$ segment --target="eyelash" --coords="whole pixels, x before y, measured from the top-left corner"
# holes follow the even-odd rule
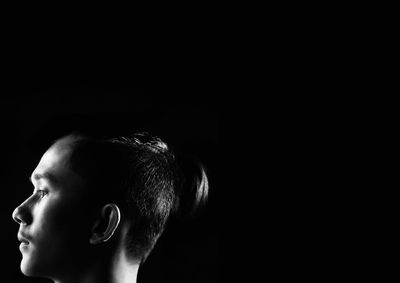
[[[42,198],[46,195],[47,195],[48,192],[45,190],[36,190],[34,193],[39,195],[40,198]]]

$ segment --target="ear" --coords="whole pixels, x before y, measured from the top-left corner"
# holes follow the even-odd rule
[[[107,241],[111,238],[114,233],[120,222],[120,210],[118,206],[113,203],[109,203],[111,204],[107,204],[102,208],[101,215],[94,225],[92,229],[92,233],[91,237],[89,241],[92,244],[97,244],[102,243]]]

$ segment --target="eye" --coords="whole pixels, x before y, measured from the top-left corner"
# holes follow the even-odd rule
[[[42,198],[46,195],[47,195],[48,192],[45,190],[35,190],[34,193],[35,194],[39,196],[41,198]]]

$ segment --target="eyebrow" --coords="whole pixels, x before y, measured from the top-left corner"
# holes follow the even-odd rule
[[[52,174],[45,172],[47,173],[43,173],[41,174],[37,173],[33,175],[30,176],[29,179],[32,184],[33,182],[33,180],[45,179],[52,183],[54,183],[55,182],[54,177]]]

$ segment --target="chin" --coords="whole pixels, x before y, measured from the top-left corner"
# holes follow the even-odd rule
[[[22,260],[20,265],[20,269],[23,275],[24,274],[26,276],[33,276],[33,274],[31,269],[25,262],[24,264],[24,260]]]
[[[37,264],[34,264],[30,258],[28,256],[24,255],[21,261],[20,265],[20,269],[23,275],[31,277],[32,276],[39,276],[38,272],[37,271]]]

